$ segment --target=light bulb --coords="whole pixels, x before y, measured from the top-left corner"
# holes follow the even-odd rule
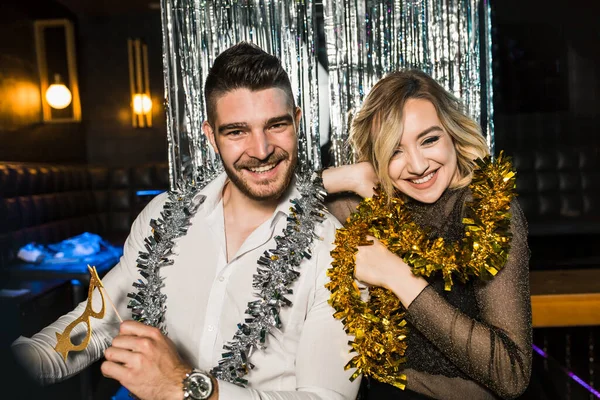
[[[63,109],[70,105],[72,100],[72,95],[70,91],[64,84],[60,83],[54,83],[48,87],[45,96],[48,103],[52,108],[59,109]]]
[[[146,94],[135,94],[133,98],[133,110],[136,115],[146,114],[150,112],[152,108],[152,101],[150,97]]]

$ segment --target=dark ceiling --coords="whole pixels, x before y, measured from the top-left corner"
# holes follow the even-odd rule
[[[160,0],[56,0],[63,5],[76,15],[101,16],[109,15],[130,14],[140,13],[152,11],[158,11],[160,8]]]

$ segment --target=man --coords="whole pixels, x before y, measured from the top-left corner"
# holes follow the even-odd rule
[[[168,339],[157,329],[130,320],[120,324],[108,306],[103,320],[92,319],[92,338],[85,351],[69,353],[66,363],[54,349],[56,334],[83,312],[85,303],[30,339],[20,338],[12,345],[17,357],[37,380],[48,383],[68,378],[104,355],[106,359],[101,368],[104,375],[116,379],[141,399],[181,399],[185,397],[203,399],[355,399],[359,380],[352,383],[343,368],[349,358],[345,336],[340,322],[332,317],[333,309],[327,304],[328,292],[324,287],[337,221],[330,217],[314,225],[314,242],[311,247],[312,257],[301,262],[299,277],[291,284],[289,298],[293,304],[282,308],[279,315],[280,328],[269,329],[264,349],[255,351],[248,361],[255,367],[243,378],[249,381],[247,389],[209,375],[228,351],[222,347],[232,340],[239,324],[244,323],[249,302],[256,299],[252,286],[258,260],[265,251],[276,248],[275,236],[281,235],[286,226],[291,200],[300,196],[293,175],[297,160],[297,132],[302,111],[295,106],[289,79],[278,60],[253,45],[240,42],[217,57],[205,84],[208,120],[203,125],[203,131],[221,157],[226,171],[200,192],[205,199],[193,217],[187,234],[175,241],[173,264],[160,269],[165,284],[160,293],[167,295],[166,327]],[[146,207],[134,223],[120,262],[103,280],[107,292],[115,302],[120,315],[129,316],[126,294],[132,291],[131,283],[140,279],[136,259],[144,250],[144,238],[151,235],[150,219],[158,219],[167,197],[161,194]],[[96,295],[94,309],[98,310],[101,304]],[[72,336],[81,335],[84,329],[78,329]]]

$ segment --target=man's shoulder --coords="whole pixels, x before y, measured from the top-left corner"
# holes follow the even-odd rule
[[[164,191],[166,192],[161,193],[156,196],[146,205],[142,211],[142,214],[150,215],[150,216],[154,215],[158,216],[158,215],[163,208],[169,197],[169,191]]]
[[[170,191],[166,191],[156,196],[145,206],[140,215],[142,215],[148,218],[158,218],[163,210],[166,203],[169,201],[170,195],[174,192]],[[193,201],[197,203],[201,203],[207,196],[207,189],[206,187],[201,190],[194,191],[193,193],[188,192],[188,193],[183,192],[182,195],[185,196],[191,196]]]
[[[332,214],[326,206],[327,206],[325,201],[322,201],[323,206],[324,221],[319,225],[322,225],[323,229],[333,229],[334,231],[342,226],[338,219]],[[288,194],[286,198],[281,199],[285,204],[289,203],[294,197],[300,197],[300,191],[297,185],[297,182],[294,182],[294,190]]]
[[[335,237],[337,229],[341,228],[342,226],[338,220],[331,214],[327,210],[324,213],[324,220],[320,223],[315,223],[315,234],[322,240],[318,240],[316,247],[324,246],[328,248],[334,243]]]
[[[131,228],[131,232],[145,232],[149,229],[151,220],[159,218],[164,206],[168,199],[168,192],[163,192],[152,199],[142,210],[137,216]]]
[[[342,227],[343,226],[337,218],[331,213],[326,209],[324,213],[325,220],[323,221],[323,225],[330,229],[336,230]]]

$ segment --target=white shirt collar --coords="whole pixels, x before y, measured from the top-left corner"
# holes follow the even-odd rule
[[[224,171],[205,187],[197,196],[202,195],[206,197],[203,206],[205,214],[211,213],[219,203],[221,201],[223,189],[228,179],[227,175]],[[296,186],[296,177],[294,176],[291,181],[289,186],[280,199],[272,217],[271,226],[275,223],[279,214],[289,215],[292,204],[290,201],[295,198],[300,198],[300,193]]]

